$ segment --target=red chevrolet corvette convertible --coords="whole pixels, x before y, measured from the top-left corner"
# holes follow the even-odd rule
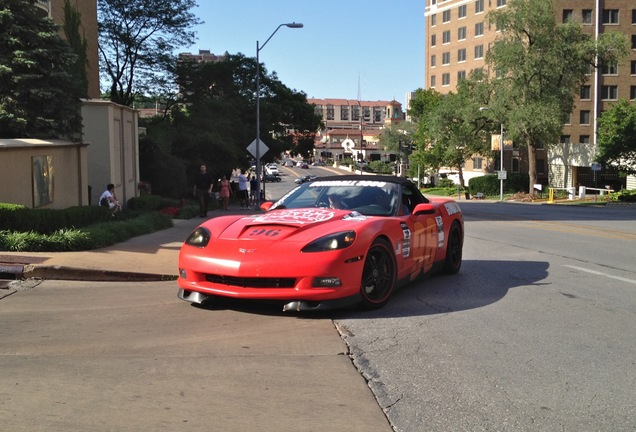
[[[395,289],[409,283],[419,276],[439,271],[451,274],[457,273],[461,268],[464,230],[462,213],[457,203],[451,199],[438,197],[424,197],[415,185],[407,179],[389,176],[352,176],[321,177],[297,186],[276,202],[265,202],[261,207],[263,214],[220,216],[207,220],[192,232],[181,248],[179,258],[178,297],[189,302],[202,303],[218,297],[246,299],[280,300],[285,311],[317,310],[356,305],[366,308],[379,308],[387,303]]]

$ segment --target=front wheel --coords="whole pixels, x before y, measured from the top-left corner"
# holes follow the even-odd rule
[[[391,246],[386,240],[378,239],[371,246],[367,254],[363,269],[360,293],[361,293],[361,307],[367,309],[376,309],[382,307],[388,302],[395,287],[397,270],[396,269],[397,264]]]
[[[459,272],[462,262],[462,233],[458,223],[454,222],[450,229],[445,261],[444,266],[444,272],[447,274],[455,274]]]

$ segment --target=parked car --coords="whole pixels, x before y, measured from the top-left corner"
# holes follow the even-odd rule
[[[325,177],[299,185],[276,202],[266,201],[260,206],[264,213],[255,215],[225,215],[206,220],[190,234],[180,250],[179,259],[178,297],[192,303],[212,302],[219,297],[242,299],[280,301],[284,311],[309,311],[356,305],[366,308],[379,308],[386,304],[395,290],[420,277],[440,271],[449,274],[457,273],[461,268],[464,231],[463,217],[459,204],[447,197],[424,197],[409,179],[391,176],[349,175]],[[281,266],[281,262],[294,264]]]
[[[323,161],[316,161],[312,163],[312,165],[317,166],[324,166],[327,164]]]

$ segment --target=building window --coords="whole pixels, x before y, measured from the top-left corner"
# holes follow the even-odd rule
[[[632,9],[632,24],[636,24],[636,9]]]
[[[632,59],[630,66],[630,74],[632,75],[636,75],[636,61],[633,61]]]
[[[433,89],[436,85],[436,76],[434,75],[433,74],[430,78],[430,85]]]
[[[580,95],[580,99],[584,100],[588,100],[591,99],[591,86],[587,85],[585,85],[581,87]]]
[[[476,45],[474,49],[475,59],[479,59],[483,58],[483,45]]]
[[[602,74],[605,75],[617,75],[618,73],[618,68],[616,64],[606,64],[602,65]]]
[[[463,27],[458,28],[458,40],[465,40],[466,38],[466,28],[465,26]]]
[[[476,0],[475,3],[475,12],[476,14],[485,12],[484,11],[484,0]]]
[[[346,121],[350,120],[349,119],[349,107],[346,105],[342,105],[340,109],[340,114],[341,120]]]
[[[619,24],[619,10],[617,9],[604,9],[602,13],[602,23],[606,25],[609,24]]]
[[[566,125],[571,125],[571,121],[572,115],[570,112],[567,116],[567,118],[565,122]]]
[[[373,112],[374,119],[374,123],[380,123],[382,120],[382,112],[381,108],[377,107],[374,107]]]
[[[334,120],[335,112],[334,106],[329,104],[328,106],[327,104],[327,115],[326,113],[327,120]]]
[[[359,121],[360,119],[360,106],[356,105],[355,105],[353,106],[352,107],[352,116],[351,120],[354,121]]]
[[[467,7],[466,5],[462,5],[458,7],[458,18],[465,18],[467,15]]]
[[[436,55],[431,55],[430,65],[431,67],[435,67],[436,65]]]
[[[588,110],[584,110],[580,111],[580,124],[583,125],[589,125],[590,123],[590,111]]]
[[[466,79],[466,71],[461,70],[463,71],[458,71],[457,76],[458,79],[456,80],[459,82]]]
[[[630,86],[630,100],[636,100],[636,86]]]
[[[458,50],[458,57],[457,61],[460,62],[465,62],[466,60],[466,49],[464,48]]]
[[[560,143],[566,144],[570,144],[571,142],[571,136],[569,135],[561,135],[560,139]]]
[[[431,0],[431,4],[432,6],[436,4],[437,0]]]
[[[571,9],[564,9],[563,11],[562,18],[562,22],[565,23],[569,23],[573,22],[573,10]]]
[[[582,12],[582,21],[584,25],[591,25],[592,23],[593,15],[593,11],[590,9],[583,9]]]
[[[450,43],[451,39],[451,34],[450,30],[448,30],[443,32],[443,44],[447,44]]]
[[[543,159],[538,159],[537,158],[536,163],[537,174],[542,175],[546,174],[545,173],[545,160]]]
[[[506,5],[506,0],[497,0],[497,7],[502,7]]]
[[[589,144],[590,142],[590,136],[588,135],[581,135],[579,138],[579,143],[582,144]]]
[[[450,10],[446,10],[444,11],[443,12],[443,23],[446,23],[451,21],[451,12]]]
[[[450,73],[444,73],[442,76],[442,85],[445,86],[449,86],[450,84]]]
[[[484,24],[483,22],[479,22],[475,24],[475,36],[483,36],[484,32]]]
[[[632,50],[636,50],[636,35],[632,35],[631,37],[632,45]]]
[[[442,64],[445,65],[449,65],[450,63],[450,52],[446,52],[442,54]]]
[[[432,34],[431,37],[431,46],[434,47],[436,46],[436,34]]]
[[[431,26],[436,26],[436,14],[432,14],[434,15],[431,15],[430,20],[431,18]]]
[[[601,99],[604,100],[617,100],[617,86],[613,85],[605,85],[601,87]]]
[[[483,159],[480,157],[474,157],[473,160],[473,169],[477,170],[481,170],[482,169]]]

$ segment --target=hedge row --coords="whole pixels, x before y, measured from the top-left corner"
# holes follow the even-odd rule
[[[23,232],[30,231],[43,234],[50,234],[61,229],[74,228],[79,228],[100,222],[104,222],[112,219],[112,215],[106,208],[98,206],[80,206],[63,209],[33,209],[18,205],[0,203],[0,230]]]
[[[124,241],[130,238],[168,228],[173,226],[172,218],[158,212],[150,212],[131,219],[120,221],[112,219],[108,221],[88,226],[81,229],[69,228],[61,229],[49,234],[38,233],[33,231],[21,232],[4,230],[0,232],[0,250],[26,252],[47,252],[80,251],[94,249],[109,246],[116,243]]]

